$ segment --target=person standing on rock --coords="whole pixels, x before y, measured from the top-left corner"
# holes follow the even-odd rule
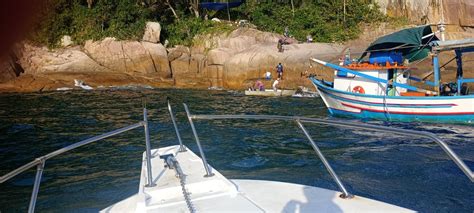
[[[276,68],[277,70],[278,78],[282,80],[283,80],[283,75],[282,77],[283,73],[283,67],[281,63],[279,63]]]
[[[283,52],[283,41],[284,40],[280,39],[279,38],[277,46],[278,52]]]
[[[276,92],[277,90],[277,85],[279,85],[279,81],[280,79],[279,78],[275,80],[272,85],[274,91]]]

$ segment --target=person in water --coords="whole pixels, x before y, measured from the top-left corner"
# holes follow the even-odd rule
[[[283,75],[282,77],[283,73],[283,67],[281,63],[279,63],[276,68],[277,69],[278,77],[279,79],[283,80]]]
[[[274,91],[276,92],[277,91],[277,87],[279,84],[279,82],[280,78],[279,78],[275,80],[272,85]]]

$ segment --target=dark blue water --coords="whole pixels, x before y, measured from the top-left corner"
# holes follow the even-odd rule
[[[177,144],[165,103],[166,96],[172,97],[184,143],[197,153],[196,146],[181,103],[186,102],[193,113],[200,114],[262,114],[295,115],[323,118],[338,119],[329,117],[321,99],[270,98],[246,97],[234,92],[222,91],[164,90],[111,90],[107,91],[77,91],[34,94],[0,94],[0,176],[40,156],[80,140],[139,121],[142,117],[142,106],[145,101],[149,110],[152,146],[156,147]],[[357,195],[368,197],[423,212],[472,212],[474,208],[474,185],[438,146],[428,140],[395,136],[391,134],[307,124],[307,128],[349,191]],[[229,178],[275,180],[316,186],[337,190],[336,186],[314,153],[301,132],[293,122],[229,120],[215,121],[196,121],[197,129],[206,152],[209,163]],[[136,193],[138,189],[141,155],[144,150],[144,132],[139,129],[77,149],[47,161],[37,204],[37,212],[95,212]],[[401,128],[431,131],[444,139],[465,161],[474,170],[474,126],[413,123],[409,124],[397,123],[369,122]],[[28,205],[35,169],[31,170],[5,183],[0,185],[0,212],[25,212]]]

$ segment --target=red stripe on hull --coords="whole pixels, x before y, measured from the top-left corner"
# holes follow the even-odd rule
[[[400,104],[388,103],[388,105],[392,105],[409,106],[457,106],[457,104]],[[337,96],[344,99],[348,99],[348,100],[361,102],[371,104],[385,104],[382,102],[376,102],[364,101],[350,98]],[[381,97],[383,97],[382,95]]]

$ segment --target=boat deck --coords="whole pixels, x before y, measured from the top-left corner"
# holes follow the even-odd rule
[[[272,181],[254,180],[229,180],[211,167],[214,176],[204,177],[206,172],[199,157],[189,150],[185,152],[178,152],[179,146],[171,146],[152,151],[152,164],[153,182],[156,186],[150,187],[145,187],[147,178],[145,155],[143,159],[141,180],[138,193],[101,211],[102,212],[190,212],[185,200],[179,179],[176,175],[175,170],[168,169],[159,155],[173,154],[179,163],[182,170],[185,175],[185,186],[190,196],[193,208],[198,212],[382,212],[414,212],[410,210],[381,202],[357,196],[350,199],[339,198],[340,192],[310,186]]]

